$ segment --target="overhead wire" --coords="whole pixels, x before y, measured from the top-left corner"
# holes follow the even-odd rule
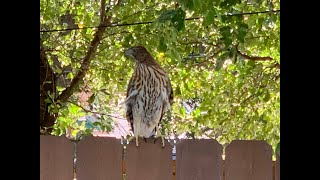
[[[151,24],[155,22],[156,21],[148,21],[144,22],[126,23],[120,24],[116,23],[114,24],[103,26],[97,26],[79,27],[72,28],[58,29],[44,30],[40,30],[41,33],[60,32],[63,31],[80,30],[97,28],[101,27],[105,27],[109,28],[125,26],[132,26],[136,25]],[[253,12],[237,13],[233,14],[229,13],[225,15],[220,15],[223,16],[235,16],[252,15],[257,14],[274,13],[280,13],[280,10],[273,10],[271,11],[267,11]],[[195,17],[191,18],[186,18],[185,21],[198,20],[203,18],[201,17]],[[217,15],[214,17],[218,17]]]

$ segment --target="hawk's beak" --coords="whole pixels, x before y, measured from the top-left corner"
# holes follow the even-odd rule
[[[126,57],[130,57],[133,58],[133,54],[132,56],[133,50],[131,49],[127,49],[124,53],[124,54]]]

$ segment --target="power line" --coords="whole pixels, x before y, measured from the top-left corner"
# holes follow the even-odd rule
[[[153,23],[155,21],[148,21],[146,22],[142,22],[130,23],[118,24],[114,24],[103,26],[95,26],[79,28],[80,27],[74,28],[59,29],[49,30],[41,30],[39,31],[43,33],[54,32],[69,31],[73,30],[88,29],[96,28],[101,27],[109,27],[109,28],[113,27],[130,26],[136,25],[149,24]],[[220,15],[223,16],[236,16],[251,15],[256,14],[273,13],[280,13],[280,10],[274,10],[272,11],[268,11],[254,12],[250,12],[234,14]],[[196,17],[192,18],[186,18],[185,21],[196,20],[203,18],[201,17]],[[218,17],[217,15],[214,17]]]

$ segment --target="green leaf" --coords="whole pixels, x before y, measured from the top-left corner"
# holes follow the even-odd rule
[[[241,23],[239,26],[240,31],[244,31],[247,32],[248,28],[249,28],[247,24],[245,23]]]
[[[225,8],[226,7],[230,7],[235,5],[241,3],[241,0],[224,0],[224,1],[220,3],[220,7]]]
[[[245,37],[248,31],[248,25],[244,23],[241,23],[239,26],[238,32],[237,35],[237,39],[242,43],[244,43]]]
[[[280,142],[279,142],[276,147],[276,154],[280,155]]]
[[[57,74],[61,74],[62,72],[63,71],[59,68],[56,68],[55,71]]]
[[[106,131],[109,132],[113,129],[112,128],[111,126],[106,126]]]
[[[269,91],[266,91],[266,93],[263,99],[264,102],[268,102],[271,96],[270,95]]]
[[[46,103],[51,104],[52,102],[53,101],[49,98],[48,98],[44,100]]]
[[[171,20],[174,26],[177,30],[178,31],[182,31],[180,30],[184,29],[184,22],[186,14],[180,7],[176,12],[176,13],[172,19]]]
[[[60,86],[56,86],[57,90],[57,91],[61,92],[66,88],[61,86]]]
[[[166,52],[167,50],[167,46],[165,42],[165,38],[162,36],[161,35],[160,40],[158,47],[158,51],[161,52]]]
[[[247,65],[253,68],[257,67],[256,66],[256,62],[252,60],[250,61],[248,61]]]
[[[229,58],[233,58],[236,53],[236,49],[237,48],[234,47],[230,48],[228,55]]]
[[[192,0],[179,0],[179,3],[182,4],[182,5],[185,9],[194,10],[194,1]]]
[[[223,26],[225,27],[221,27],[220,30],[221,33],[226,35],[230,35],[231,34],[230,30],[231,32],[231,28],[228,26]]]
[[[72,130],[72,134],[71,132],[72,137],[77,137],[77,135],[79,131],[80,130]]]
[[[229,26],[225,26],[221,28],[220,29],[221,35],[223,36],[222,39],[224,42],[226,47],[230,46],[232,43],[232,39],[231,28]]]
[[[229,5],[227,0],[224,0],[224,1],[220,3],[220,7],[223,8],[230,6]]]
[[[176,10],[167,10],[163,11],[157,19],[157,21],[161,23],[165,23],[167,21],[171,21],[172,25],[173,26],[179,31],[181,31],[184,27],[184,21],[186,13],[180,8]]]
[[[181,107],[179,111],[182,116],[186,116],[186,109],[183,107]]]
[[[194,10],[197,11],[201,11],[202,7],[201,4],[201,0],[193,0]]]
[[[58,107],[55,105],[54,104],[52,111],[54,113],[58,113],[59,111]],[[52,105],[53,105],[53,104],[52,103]]]
[[[177,87],[175,93],[173,93],[177,96],[181,95],[181,92],[180,87]]]
[[[230,36],[225,36],[223,40],[224,40],[224,43],[226,47],[230,46],[232,44],[232,40]]]
[[[169,56],[172,60],[179,61],[181,58],[179,54],[176,50],[171,49],[169,52],[168,50]]]
[[[187,91],[191,90],[189,88],[188,83],[184,82],[186,83],[183,83],[184,89]]]
[[[76,114],[80,109],[81,108],[73,104],[71,104],[69,108],[70,113],[72,114]]]
[[[132,34],[131,33],[129,34],[126,36],[125,36],[124,40],[123,47],[126,47],[127,48],[131,46],[130,43],[134,40]]]
[[[218,71],[220,70],[224,63],[226,59],[227,58],[218,58],[216,63],[215,70]]]
[[[94,94],[92,94],[88,100],[88,103],[91,104],[95,101],[96,96],[95,92]]]
[[[74,74],[71,72],[69,72],[67,76],[68,79],[73,79],[74,78]]]
[[[237,35],[237,39],[238,39],[240,43],[244,43],[245,39],[245,36],[246,34],[242,32],[239,32]]]
[[[214,20],[214,19],[216,16],[216,14],[214,10],[211,10],[207,12],[205,16],[202,24],[203,26],[207,26],[213,24]]]
[[[164,10],[157,19],[157,21],[163,23],[168,20],[170,20],[177,14],[177,10]]]
[[[263,1],[264,0],[255,0],[256,5],[260,5]]]
[[[193,115],[196,117],[200,116],[201,111],[198,107],[197,109],[193,111]]]
[[[93,123],[93,125],[97,127],[97,126],[101,126],[101,122],[97,122],[99,121]]]

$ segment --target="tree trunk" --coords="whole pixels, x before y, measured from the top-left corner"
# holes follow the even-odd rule
[[[48,98],[50,98],[47,92],[52,93],[56,93],[56,86],[57,78],[54,73],[49,64],[45,53],[45,49],[40,39],[40,87],[41,85],[40,92],[40,127],[42,131],[46,128],[45,134],[51,133],[53,126],[55,123],[56,118],[58,114],[50,114],[48,111],[48,106],[51,104],[44,101]],[[96,32],[94,36],[82,61],[81,66],[78,72],[72,80],[69,86],[65,88],[59,96],[54,96],[54,101],[66,102],[73,93],[79,91],[78,85],[82,82],[85,75],[89,69],[91,61],[94,56],[100,42],[103,38],[103,35],[107,27],[111,25],[110,18],[111,20],[111,16],[106,16],[106,11],[110,11],[105,9],[106,7],[105,0],[101,0],[101,15],[100,26]],[[118,5],[120,1],[118,1]]]
[[[46,127],[46,129],[45,133],[39,133],[42,134],[46,134],[51,133],[53,125],[54,125],[56,119],[56,115],[52,114],[51,115],[48,111],[48,106],[51,104],[44,101],[48,98],[49,98],[48,91],[50,94],[56,92],[56,79],[55,75],[53,71],[49,65],[43,47],[41,47],[40,50],[40,127],[43,131]]]

